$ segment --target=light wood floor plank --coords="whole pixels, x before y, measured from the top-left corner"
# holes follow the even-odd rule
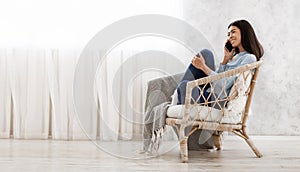
[[[255,155],[243,140],[235,136],[227,136],[223,142],[223,150],[210,152],[206,151],[189,151],[189,163],[180,163],[179,145],[175,142],[164,142],[161,153],[165,150],[165,153],[155,158],[146,159],[148,156],[138,154],[134,151],[140,147],[142,143],[131,141],[107,142],[101,142],[101,146],[107,151],[124,158],[119,158],[98,148],[91,141],[66,141],[44,140],[20,140],[4,139],[0,140],[0,172],[13,171],[40,171],[44,172],[53,171],[57,172],[62,171],[163,171],[236,171],[299,171],[300,167],[300,136],[257,136],[252,138],[255,144],[263,154],[263,158],[256,158]]]

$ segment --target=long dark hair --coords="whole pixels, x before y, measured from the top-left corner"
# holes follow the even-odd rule
[[[249,22],[245,20],[239,20],[235,21],[230,24],[229,23],[228,30],[230,26],[235,26],[239,28],[241,33],[241,42],[244,49],[248,52],[255,55],[257,59],[258,62],[262,56],[263,56],[264,52],[262,45],[260,43],[257,38],[253,28]],[[235,51],[238,52],[239,52],[238,48],[236,46]]]

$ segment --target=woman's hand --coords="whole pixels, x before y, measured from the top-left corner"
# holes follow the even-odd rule
[[[202,70],[205,74],[209,75],[211,73],[211,69],[206,65],[204,57],[200,54],[202,53],[199,53],[199,56],[201,57],[194,56],[193,60],[192,61],[192,65],[198,69]]]
[[[229,52],[225,46],[224,47],[224,57],[222,63],[223,65],[227,64],[230,59],[230,56],[231,58],[234,52],[235,48],[234,48],[230,51]],[[226,43],[228,41],[227,39]],[[226,44],[225,42],[224,46]]]

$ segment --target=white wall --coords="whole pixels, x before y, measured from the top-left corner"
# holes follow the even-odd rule
[[[135,0],[58,0],[9,0],[11,1],[0,0],[0,47],[22,47],[55,48],[83,48],[89,40],[104,27],[123,18],[141,14],[161,14],[180,17],[181,13],[181,2],[178,0],[166,0],[162,1],[158,0],[149,0],[145,1]]]
[[[275,134],[300,135],[300,89],[300,73],[299,69],[300,63],[300,59],[298,56],[300,52],[300,30],[299,12],[300,4],[298,0],[254,0],[250,1],[242,0],[217,0],[213,1],[201,0],[193,0],[191,1],[184,1],[184,16],[185,20],[195,26],[203,33],[215,48],[217,58],[220,60],[222,56],[222,47],[227,34],[227,27],[229,23],[237,19],[246,19],[251,22],[265,50],[264,61],[258,81],[252,105],[253,116],[249,118],[249,129],[251,134]]]

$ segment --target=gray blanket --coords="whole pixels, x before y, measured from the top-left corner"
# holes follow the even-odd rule
[[[143,151],[151,153],[157,152],[160,144],[162,140],[162,136],[164,131],[165,126],[165,122],[167,114],[167,110],[171,102],[171,97],[178,84],[182,78],[183,74],[179,74],[171,76],[163,77],[152,80],[148,82],[148,86],[145,105],[145,113],[143,137],[144,137],[143,146]],[[211,148],[213,147],[213,141],[212,136],[211,138],[212,133],[206,130],[198,130],[190,136],[188,140],[188,144],[189,150],[197,150]],[[188,129],[190,128],[186,128],[186,133]],[[199,143],[200,139],[202,141]]]
[[[145,105],[145,117],[144,122],[145,122],[143,134],[144,138],[144,142],[143,147],[144,151],[149,152],[157,151],[162,138],[163,130],[164,130],[167,110],[171,102],[171,97],[179,82],[183,75],[184,74],[176,74],[178,75],[169,76],[156,79],[152,80],[148,82],[148,86]]]

